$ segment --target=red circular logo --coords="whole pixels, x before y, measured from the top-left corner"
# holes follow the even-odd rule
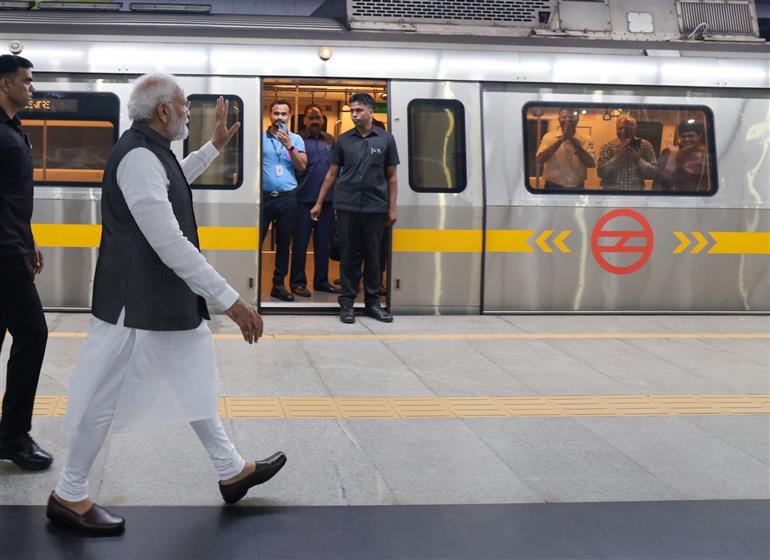
[[[648,222],[642,215],[635,211],[628,209],[619,209],[609,212],[600,218],[594,227],[591,238],[591,245],[592,253],[597,263],[604,269],[614,274],[623,275],[635,272],[644,266],[652,254],[654,243],[653,231]],[[609,224],[615,220],[615,228],[608,228]],[[610,262],[607,257],[613,254],[617,256],[611,257],[614,262]],[[633,224],[638,225],[640,229],[633,227],[626,229]],[[642,242],[635,242],[638,238]],[[627,255],[634,257],[629,259]]]

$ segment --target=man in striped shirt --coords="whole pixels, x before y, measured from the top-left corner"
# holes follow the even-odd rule
[[[654,179],[658,174],[656,157],[652,145],[647,140],[636,137],[637,119],[630,115],[624,115],[619,118],[616,126],[617,138],[606,144],[602,147],[599,158],[597,171],[600,178],[602,188],[608,190],[635,191],[643,191],[645,187],[644,179]]]

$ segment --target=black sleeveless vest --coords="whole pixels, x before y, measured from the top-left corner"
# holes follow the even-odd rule
[[[133,149],[141,147],[148,149],[161,161],[169,180],[168,195],[174,214],[185,237],[199,249],[199,243],[191,191],[177,159],[170,149],[170,142],[143,123],[134,122],[129,130],[123,134],[111,152],[104,174],[101,203],[102,225],[101,241],[94,282],[92,310],[93,315],[106,322],[116,325],[121,309],[125,308],[124,326],[131,328],[162,331],[188,330],[197,328],[203,318],[209,319],[205,300],[193,292],[183,280],[164,264],[147,241],[132,216],[117,182],[117,168],[124,156]]]

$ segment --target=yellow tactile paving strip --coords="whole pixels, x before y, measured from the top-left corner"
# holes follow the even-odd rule
[[[770,415],[770,394],[731,394],[727,395],[613,395],[510,397],[242,397],[221,397],[218,402],[221,417],[237,419],[407,419],[462,418],[545,417],[585,417],[612,416],[616,417],[705,415],[718,416]],[[33,413],[38,416],[64,416],[68,397],[61,395],[50,395],[36,397]]]
[[[578,332],[574,333],[461,333],[439,334],[265,334],[262,340],[325,340],[329,341],[350,340],[378,340],[382,341],[397,340],[602,340],[625,339],[770,339],[770,332],[748,332],[744,333],[728,332],[701,332],[685,333],[663,332],[609,332]],[[86,332],[49,332],[49,338],[86,338]],[[240,334],[219,333],[213,335],[216,340],[243,340]]]

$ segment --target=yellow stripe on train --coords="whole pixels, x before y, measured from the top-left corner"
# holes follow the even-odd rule
[[[728,232],[709,232],[715,243],[708,252],[710,254],[770,254],[770,232]]]
[[[393,229],[393,243],[392,247],[394,252],[423,252],[434,253],[465,252],[480,253],[482,249],[482,230],[461,230],[447,229],[443,230],[423,229]]]
[[[469,252],[480,253],[482,249],[482,230],[441,230],[419,229],[396,229],[393,233],[393,252]],[[516,252],[531,253],[535,250],[529,243],[529,239],[535,234],[535,230],[493,230],[486,233],[486,252]]]
[[[40,247],[98,247],[100,242],[101,230],[101,225],[85,224],[32,224],[32,229],[35,241]]]
[[[32,227],[36,242],[43,247],[98,247],[100,243],[101,231],[101,225],[81,224],[33,224]],[[203,226],[198,228],[201,248],[207,250],[245,250],[256,251],[258,247],[258,228],[252,227],[211,227]]]
[[[393,234],[393,251],[401,253],[482,253],[483,239],[481,230],[394,229]],[[558,233],[548,230],[541,232],[534,230],[491,230],[486,233],[486,250],[490,253],[533,253],[538,248],[546,253],[559,254],[552,250],[548,240],[561,253],[570,253],[569,243],[570,229]],[[99,246],[102,226],[91,224],[33,224],[32,228],[37,244],[44,247],[94,248]],[[257,251],[258,247],[258,227],[224,227],[202,226],[198,228],[201,248],[207,250]],[[713,246],[699,254],[770,254],[770,232],[707,232],[714,241]],[[681,242],[680,247],[685,243],[678,235]]]

